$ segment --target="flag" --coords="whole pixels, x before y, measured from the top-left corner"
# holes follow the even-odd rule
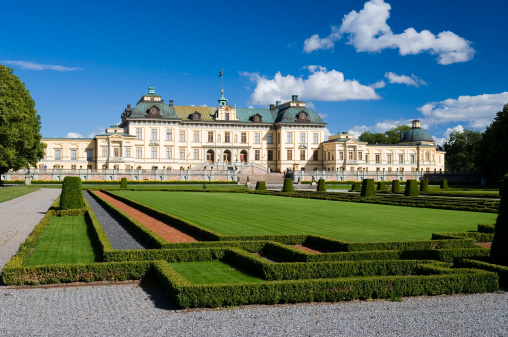
[[[223,71],[222,71],[217,75],[219,76],[223,76]]]

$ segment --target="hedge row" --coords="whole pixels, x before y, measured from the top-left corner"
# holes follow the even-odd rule
[[[453,239],[458,238],[458,239],[469,238],[475,240],[475,242],[492,242],[492,241],[494,234],[492,233],[469,232],[468,232],[459,232],[455,233],[436,233],[432,234],[432,239],[435,240]]]
[[[224,184],[235,185],[239,184],[235,181],[167,181],[145,180],[128,180],[128,184],[141,185],[190,185],[202,185],[203,183],[210,184]],[[110,181],[106,181],[102,180],[100,181],[86,180],[81,182],[84,185],[120,185],[121,180]],[[61,180],[32,180],[31,183],[34,184],[61,184],[64,182]]]
[[[495,224],[478,224],[478,232],[483,233],[494,233],[495,228]]]
[[[499,283],[500,287],[504,288],[508,288],[508,267],[494,264],[485,261],[466,259],[459,258],[455,260],[455,266],[462,268],[472,268],[481,269],[497,273],[499,277]]]

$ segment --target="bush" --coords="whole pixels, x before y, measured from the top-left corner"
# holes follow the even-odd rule
[[[62,210],[71,209],[76,209],[84,207],[84,196],[83,198],[81,179],[78,177],[65,177],[63,181],[61,196],[60,201],[60,206]]]
[[[363,197],[369,197],[374,196],[376,195],[376,191],[374,185],[374,180],[372,179],[364,179],[362,184],[361,193],[360,195]]]
[[[494,233],[495,229],[495,224],[478,224],[477,230],[481,233]]]
[[[324,179],[319,179],[317,185],[317,191],[320,192],[326,192],[326,184]]]
[[[499,264],[504,266],[508,266],[508,174],[506,174],[503,179],[501,183],[499,194],[501,199],[500,201],[498,215],[495,226],[494,235],[491,248],[491,258],[493,263]]]
[[[126,189],[127,187],[127,180],[124,176],[124,178],[121,178],[120,187],[122,189]]]
[[[443,189],[448,189],[448,183],[447,179],[442,179],[440,182],[440,188]]]
[[[400,193],[400,181],[398,180],[394,180],[392,181],[391,192],[394,193]]]
[[[420,192],[428,192],[428,180],[424,180],[426,179],[420,181]]]
[[[266,186],[265,181],[259,181],[256,184],[256,186],[255,190],[260,191],[266,191]]]
[[[419,193],[418,184],[416,180],[407,180],[406,183],[404,194],[406,196],[419,196]]]
[[[351,191],[361,191],[362,189],[362,184],[360,183],[353,183],[351,189]]]
[[[282,192],[292,192],[294,191],[293,182],[291,178],[285,178],[283,187]]]
[[[386,181],[379,181],[377,184],[377,190],[380,191],[386,191],[387,189]]]

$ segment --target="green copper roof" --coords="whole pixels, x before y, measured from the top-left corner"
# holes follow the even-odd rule
[[[432,136],[424,129],[418,128],[413,128],[404,133],[403,138],[399,141],[402,142],[417,142],[421,141],[434,142],[434,140]]]
[[[275,119],[277,115],[277,110],[264,109],[246,108],[237,108],[236,110],[237,116],[240,122],[252,122],[252,116],[259,114],[262,119],[262,123],[275,123]]]
[[[150,108],[154,106],[158,108],[162,118],[171,119],[178,119],[178,117],[170,106],[165,104],[162,102],[143,101],[138,103],[133,109],[126,108],[122,116],[133,118],[145,118]]]
[[[201,113],[201,121],[214,121],[215,112],[219,109],[216,107],[208,107],[188,106],[172,106],[173,110],[178,118],[185,120],[190,120],[190,115],[196,112]]]
[[[308,114],[307,115],[308,120],[312,123],[320,124],[324,124],[320,116],[314,111],[310,109],[306,108],[299,108],[296,107],[292,108],[288,108],[281,111],[278,115],[275,121],[277,123],[294,123],[297,118],[297,114],[303,111]]]

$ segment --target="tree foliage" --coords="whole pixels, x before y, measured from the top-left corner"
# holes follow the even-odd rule
[[[493,262],[497,264],[508,266],[508,175],[507,173],[501,183],[500,190],[500,199],[499,210],[497,220],[495,225],[494,236],[492,243],[490,255]]]
[[[411,127],[404,125],[399,125],[389,130],[384,133],[372,133],[368,131],[363,132],[359,137],[360,141],[368,142],[370,144],[397,144],[400,140],[400,133],[408,131]]]
[[[0,174],[6,173],[11,169],[18,170],[24,167],[35,166],[44,155],[45,144],[41,143],[40,125],[41,127],[40,117],[35,109],[35,104],[24,84],[18,77],[13,74],[13,69],[0,64]]]
[[[456,131],[451,132],[448,140],[444,143],[443,150],[446,151],[445,159],[446,169],[448,171],[462,171],[473,172],[478,170],[478,166],[476,161],[477,157],[478,148],[482,139],[482,133],[466,129],[462,132]]]

